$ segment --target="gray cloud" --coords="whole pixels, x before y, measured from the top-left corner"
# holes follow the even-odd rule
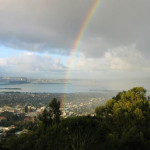
[[[94,41],[95,39],[95,42],[90,42],[90,49],[86,48],[86,44],[87,43],[83,44],[83,48],[82,48],[87,55],[89,54],[92,56],[96,56],[98,57],[102,55],[109,49],[110,49],[121,46],[125,46],[136,45],[136,48],[146,56],[150,54],[149,51],[150,45],[148,41],[148,40],[150,36],[149,28],[150,22],[149,15],[150,11],[149,9],[150,1],[146,0],[138,0],[132,1],[128,0],[122,1],[124,0],[106,0],[101,2],[101,4],[90,24],[86,34],[85,41],[89,41],[89,37]],[[95,48],[95,43],[99,43],[99,48]]]
[[[23,49],[33,51],[38,51],[40,52],[47,51],[55,53],[68,53],[72,48],[80,28],[88,12],[92,5],[96,1],[92,0],[47,0],[1,0],[0,11],[0,44],[18,49]],[[149,5],[150,7],[150,0],[133,0],[135,1],[127,0],[105,0],[101,2],[101,3],[96,12],[91,20],[79,47],[79,51],[83,53],[87,56],[94,57],[101,57],[110,49],[121,46],[128,46],[133,44],[136,45],[137,50],[141,52],[145,56],[149,55],[149,51],[150,45],[148,40],[150,36],[149,28],[150,24],[149,16],[150,12]]]
[[[59,49],[61,51],[69,49],[72,47],[75,39],[82,23],[93,1],[86,1],[80,2],[82,1],[64,0],[38,0],[40,1],[34,0],[12,0],[14,1],[8,0],[2,0],[0,7],[0,19],[1,23],[0,26],[0,40],[1,44],[12,47],[20,49],[24,49],[36,51],[50,50],[55,52],[55,49]]]

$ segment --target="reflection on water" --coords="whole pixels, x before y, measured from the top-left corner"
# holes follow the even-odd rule
[[[140,80],[136,81],[127,80],[113,81],[107,80],[109,81],[103,80],[98,80],[100,81],[94,80],[70,80],[68,84],[62,84],[64,83],[57,84],[59,83],[43,84],[36,84],[32,83],[24,84],[10,84],[2,82],[0,82],[0,92],[6,91],[11,92],[9,91],[16,92],[22,92],[41,93],[106,93],[110,91],[108,90],[119,92],[119,91],[128,90],[134,87],[141,86],[148,90],[146,95],[150,95],[150,86],[148,81],[146,80],[141,82]]]
[[[23,92],[40,93],[69,93],[86,92],[99,92],[104,89],[101,88],[99,87],[96,88],[94,85],[89,85],[89,86],[82,84],[18,84],[14,85],[4,84],[0,84],[0,92],[6,91]]]

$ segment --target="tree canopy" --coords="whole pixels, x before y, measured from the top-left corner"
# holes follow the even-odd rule
[[[60,122],[60,117],[61,113],[60,108],[60,101],[56,101],[58,100],[55,98],[49,103],[49,107],[47,110],[46,107],[41,115],[39,115],[39,119],[44,125],[48,126],[56,123],[56,124]]]

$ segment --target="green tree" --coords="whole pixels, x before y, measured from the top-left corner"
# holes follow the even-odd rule
[[[49,103],[49,106],[47,110],[46,107],[41,115],[39,115],[39,120],[43,122],[44,125],[48,126],[56,123],[56,124],[60,122],[60,117],[61,113],[60,108],[60,101],[56,101],[58,100],[55,98]]]
[[[50,102],[49,107],[49,112],[52,117],[53,121],[53,123],[59,123],[60,121],[60,117],[61,113],[60,108],[60,101],[59,101],[55,98]]]
[[[108,101],[107,102],[105,106],[100,106],[95,109],[96,115],[97,116],[107,116],[103,118],[108,122],[111,120],[111,127],[109,127],[110,130],[110,128],[113,130],[109,132],[108,140],[110,140],[110,143],[120,143],[122,147],[127,141],[128,145],[126,149],[131,149],[140,143],[141,145],[143,142],[143,138],[145,137],[141,135],[147,135],[147,133],[146,129],[149,129],[150,121],[150,104],[146,97],[146,90],[142,87],[135,87],[127,91],[120,92],[112,99]],[[129,143],[129,141],[133,141],[134,139],[134,143]],[[117,149],[123,149],[116,144],[119,148]],[[135,131],[136,132],[131,132],[131,131]]]
[[[96,115],[99,117],[105,117],[107,112],[106,109],[106,107],[104,106],[100,106],[96,108],[95,111]]]
[[[43,112],[40,116],[39,114],[39,120],[43,122],[44,125],[48,126],[52,124],[52,118],[51,113],[48,113],[50,112],[46,109],[45,108]]]

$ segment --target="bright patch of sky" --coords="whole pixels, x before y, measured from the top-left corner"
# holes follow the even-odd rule
[[[12,48],[4,47],[6,46],[0,46],[0,58],[4,58],[14,56],[16,56],[24,53],[26,51],[19,51]]]
[[[67,64],[68,60],[69,60],[69,56],[56,54],[51,54],[48,52],[39,53],[37,52],[28,52],[24,50],[18,50],[11,48],[3,46],[0,46],[0,58],[6,58],[16,56],[23,55],[25,53],[31,53],[35,55],[38,55],[43,56],[41,55],[45,56],[43,55],[48,55],[54,58],[55,59],[60,59],[63,64]]]

